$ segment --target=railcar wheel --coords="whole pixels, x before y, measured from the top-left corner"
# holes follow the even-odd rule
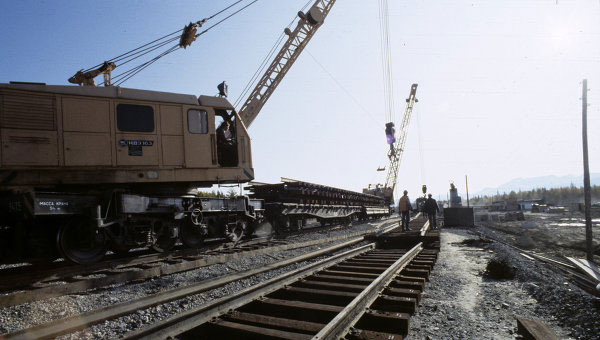
[[[66,259],[72,262],[80,264],[88,264],[100,261],[105,256],[107,248],[104,233],[93,225],[93,221],[89,218],[81,216],[75,217],[60,227],[57,237],[57,245],[60,252]]]
[[[286,231],[290,229],[290,219],[289,217],[285,215],[280,215],[282,216],[278,216],[274,222],[275,222],[275,227],[277,231]]]
[[[171,233],[171,229],[169,224],[158,221],[154,225],[154,232],[156,236],[156,240],[152,246],[152,249],[158,252],[166,252],[170,250],[175,246],[177,239],[176,237],[172,237]]]
[[[229,224],[226,226],[225,235],[229,241],[234,242],[236,242],[240,240],[244,235],[246,231],[247,221],[242,218],[238,218],[235,223],[236,224]]]
[[[289,224],[289,229],[292,231],[297,231],[301,230],[302,226],[302,219],[300,218],[291,218]]]
[[[201,246],[206,236],[202,231],[201,227],[194,224],[194,223],[186,221],[181,227],[180,232],[180,237],[181,241],[186,247],[193,248],[197,248]]]

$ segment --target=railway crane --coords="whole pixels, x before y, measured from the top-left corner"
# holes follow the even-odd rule
[[[200,96],[125,88],[120,85],[159,59],[181,48],[186,48],[198,37],[255,2],[250,3],[215,24],[200,31],[208,21],[241,2],[236,2],[218,13],[91,68],[77,72],[69,81],[80,86],[48,85],[41,83],[0,83],[0,259],[30,257],[38,251],[51,259],[57,249],[62,256],[73,262],[85,264],[99,261],[110,247],[114,252],[126,252],[133,248],[149,247],[161,252],[171,250],[179,239],[187,247],[198,247],[206,237],[224,237],[236,242],[265,216],[264,201],[243,196],[227,198],[202,197],[189,190],[218,184],[250,182],[254,179],[250,136],[247,129],[312,37],[323,23],[336,0],[316,0],[307,11],[298,13],[299,20],[295,28],[284,30],[288,38],[239,111],[227,100],[225,83],[219,87],[221,96]],[[162,48],[167,48],[155,57],[118,75],[111,74],[117,67]],[[324,205],[323,218],[339,218],[339,212]],[[94,77],[104,75],[104,87],[95,86]],[[360,214],[373,217],[370,207]],[[221,120],[223,124],[217,128],[216,123]],[[350,195],[337,193],[341,198]]]
[[[398,132],[398,136],[396,139],[396,132],[394,123],[390,122],[386,123],[386,137],[390,148],[387,154],[389,161],[388,169],[384,186],[379,184],[372,188],[364,189],[363,192],[384,197],[385,201],[388,206],[394,204],[394,192],[397,182],[399,165],[401,161],[407,136],[407,132],[411,117],[414,105],[418,100],[416,94],[418,84],[412,84],[406,103],[406,107],[404,113]]]
[[[403,153],[406,140],[407,132],[414,104],[419,101],[416,97],[416,92],[418,84],[412,84],[408,98],[406,100],[406,106],[399,130],[398,138],[395,141],[395,143],[390,144],[390,149],[388,152],[389,165],[385,183],[382,189],[383,194],[388,204],[394,204],[394,191],[398,176],[398,170]]]

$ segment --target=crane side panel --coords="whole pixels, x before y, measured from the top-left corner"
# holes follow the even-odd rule
[[[111,149],[110,134],[106,133],[101,134],[99,133],[72,132],[64,132],[63,136],[64,140],[64,154],[66,166],[111,166]]]
[[[183,136],[164,136],[163,134],[162,138],[163,156],[163,164],[170,166],[184,166],[184,140]]]
[[[24,165],[39,166],[58,166],[58,156],[57,131],[30,130],[14,129],[1,129],[2,143],[2,164],[6,166],[20,166]]]
[[[63,127],[64,131],[81,132],[86,132],[110,134],[109,108],[109,100],[100,100],[85,98],[62,98]]]
[[[160,105],[160,111],[161,133],[162,135],[181,136],[183,135],[182,106],[178,105]]]
[[[21,166],[25,165],[38,166],[58,166],[58,138],[56,128],[56,100],[54,94],[42,94],[23,91],[3,91],[2,102],[1,100],[2,111],[0,122],[2,146],[2,166]]]

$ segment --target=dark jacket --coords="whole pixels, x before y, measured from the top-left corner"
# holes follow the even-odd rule
[[[433,214],[440,211],[437,203],[435,199],[431,198],[429,198],[425,201],[424,206],[424,211],[429,214]]]
[[[218,127],[216,131],[217,139],[217,143],[222,145],[223,144],[230,144],[232,143],[232,139],[225,136],[225,131],[228,130],[223,123],[222,125]],[[229,127],[229,131],[231,134],[231,127]]]

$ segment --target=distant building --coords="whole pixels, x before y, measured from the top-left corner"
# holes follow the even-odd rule
[[[544,199],[532,199],[528,200],[503,200],[493,201],[489,208],[490,211],[531,211],[534,204],[540,205],[544,203]]]
[[[521,200],[517,201],[517,202],[519,206],[519,210],[524,211],[531,211],[534,204],[536,204],[540,205],[545,203],[544,199],[531,199],[529,200]]]
[[[493,201],[491,205],[489,210],[492,211],[517,211],[521,210],[518,202],[514,200],[500,200],[498,201]]]

